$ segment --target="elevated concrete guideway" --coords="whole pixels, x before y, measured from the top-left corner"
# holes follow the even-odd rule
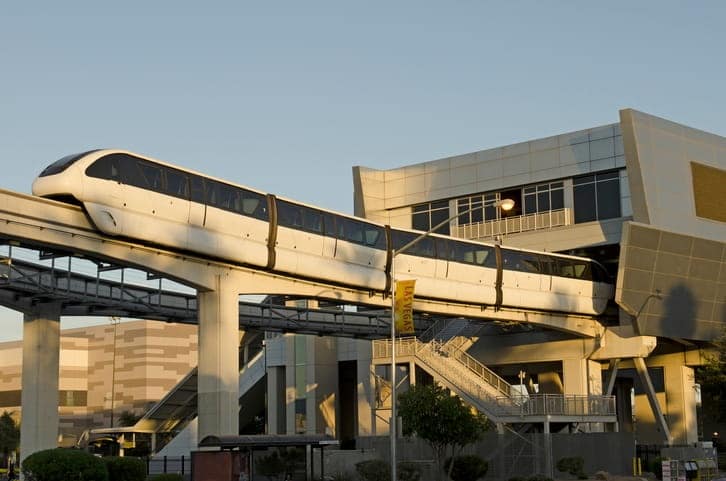
[[[0,236],[8,242],[52,251],[58,250],[113,264],[138,268],[174,280],[197,290],[197,311],[199,330],[199,439],[212,435],[233,435],[237,424],[237,405],[239,396],[237,343],[240,312],[238,295],[244,294],[286,295],[387,308],[390,302],[383,293],[297,278],[232,264],[191,254],[106,236],[96,230],[82,209],[76,206],[0,189]],[[42,296],[26,306],[24,330],[24,365],[22,409],[24,417],[21,446],[23,457],[41,449],[55,447],[58,422],[32,423],[57,410],[57,387],[58,355],[42,355],[41,343],[59,346],[59,321],[63,306],[63,302],[51,302]],[[598,337],[604,328],[592,317],[512,309],[495,310],[489,306],[452,303],[417,299],[413,306],[415,310],[440,315],[525,323],[566,331],[581,337]],[[36,378],[33,388],[27,383],[30,378]]]

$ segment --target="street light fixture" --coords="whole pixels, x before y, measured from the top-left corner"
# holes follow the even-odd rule
[[[395,310],[395,288],[396,284],[395,271],[395,257],[399,254],[404,252],[412,247],[423,239],[460,216],[468,213],[476,209],[481,209],[480,205],[468,209],[463,212],[459,212],[422,233],[411,241],[400,248],[391,250],[391,290],[390,294],[391,300],[391,411],[391,418],[389,423],[391,458],[391,481],[397,481],[396,464],[396,441],[397,437],[396,392],[396,355]],[[515,201],[507,198],[497,201],[494,205],[504,211],[509,211],[514,207]]]

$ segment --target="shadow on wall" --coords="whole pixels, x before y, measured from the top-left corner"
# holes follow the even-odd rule
[[[663,298],[663,311],[659,320],[661,330],[671,336],[676,336],[688,339],[697,338],[698,325],[697,324],[696,309],[697,301],[695,296],[687,285],[683,284],[677,284],[670,289]]]

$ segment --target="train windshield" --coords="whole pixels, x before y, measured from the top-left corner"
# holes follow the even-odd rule
[[[97,150],[87,151],[86,152],[68,155],[56,161],[47,167],[41,172],[39,176],[41,177],[58,174],[62,172],[75,162],[86,155]]]

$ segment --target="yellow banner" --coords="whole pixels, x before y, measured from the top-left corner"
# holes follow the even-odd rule
[[[416,331],[414,330],[413,309],[413,304],[415,284],[415,280],[396,281],[395,296],[395,319],[396,331],[400,334],[412,334]]]

